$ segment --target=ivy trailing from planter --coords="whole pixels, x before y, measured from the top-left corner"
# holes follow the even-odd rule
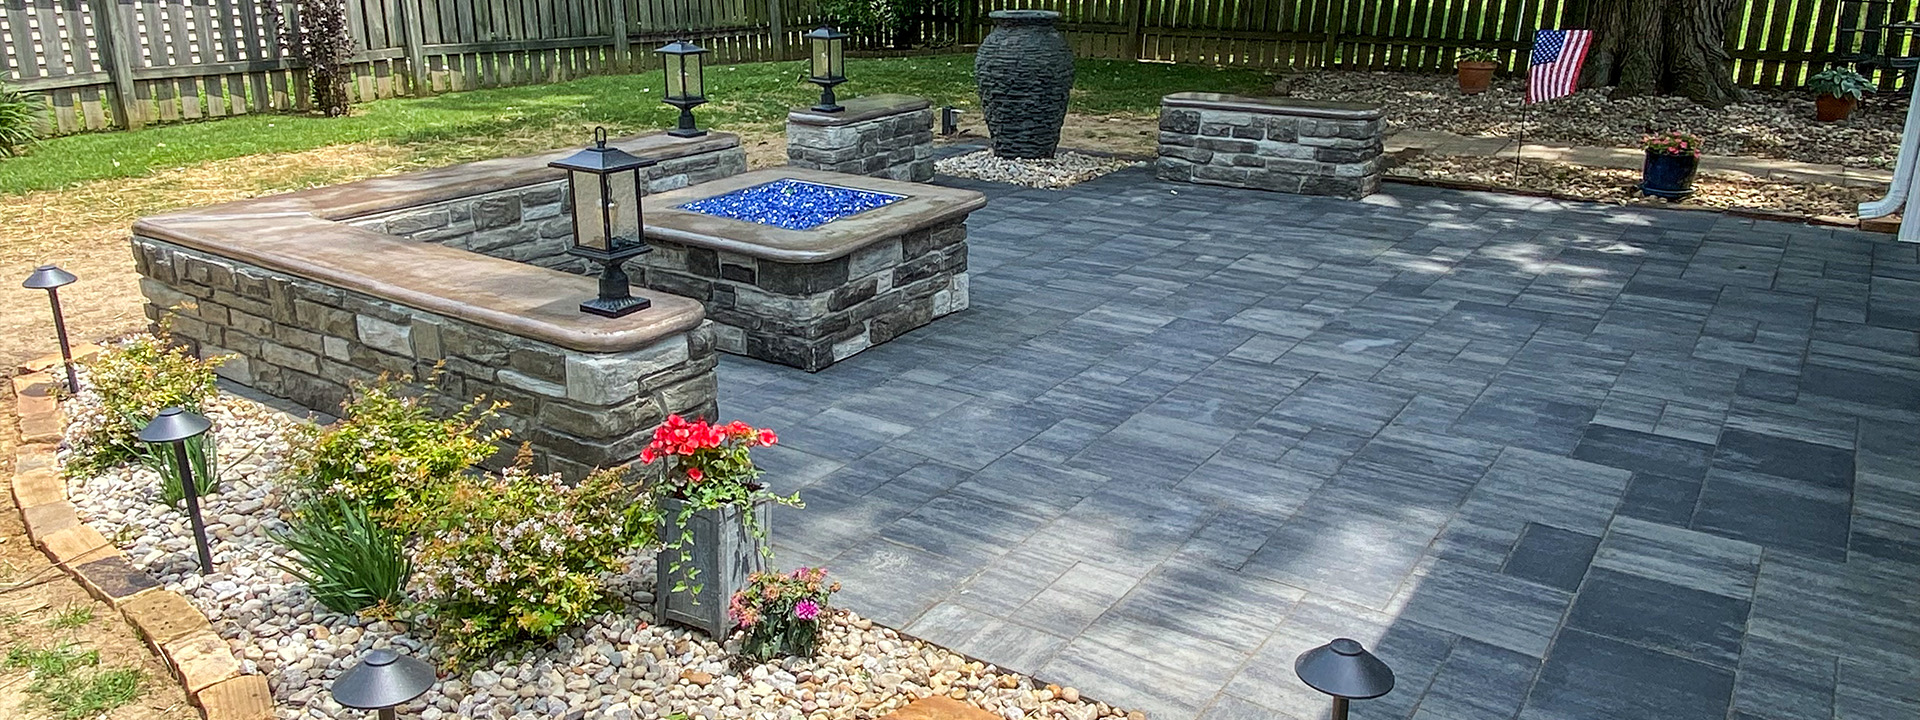
[[[350,59],[353,47],[344,0],[297,0],[295,10],[299,25],[285,22],[279,2],[267,3],[268,26],[278,26],[281,46],[297,61],[304,64],[307,73],[313,109],[331,117],[346,116],[350,110],[345,86],[350,78]]]
[[[676,580],[671,592],[691,594],[697,598],[703,588],[691,555],[692,540],[691,519],[699,511],[732,508],[740,509],[745,528],[760,547],[762,555],[770,558],[772,554],[766,531],[751,508],[763,499],[795,507],[802,507],[797,493],[784,496],[772,493],[756,481],[762,472],[751,463],[751,449],[776,444],[776,433],[737,421],[726,425],[713,425],[703,420],[688,421],[677,415],[671,415],[655,431],[653,440],[640,456],[643,464],[661,463],[661,475],[652,486],[657,496],[681,501],[676,517],[678,536],[661,538],[663,549],[673,555],[667,572]]]

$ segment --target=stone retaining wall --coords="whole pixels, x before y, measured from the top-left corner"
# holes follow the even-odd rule
[[[455,407],[478,395],[510,403],[501,412],[501,424],[512,432],[507,448],[530,441],[536,453],[536,470],[582,477],[589,469],[623,463],[637,456],[655,427],[668,413],[717,418],[714,344],[711,322],[689,332],[670,335],[648,347],[624,352],[583,352],[524,337],[153,239],[135,236],[134,247],[149,319],[170,321],[175,337],[194,345],[202,355],[229,354],[237,356],[218,370],[227,379],[319,410],[338,408],[350,383],[373,381],[383,374],[425,376],[440,368],[440,400]]]
[[[969,305],[965,218],[895,236],[846,256],[818,263],[788,263],[653,238],[654,251],[643,257],[642,286],[703,300],[710,318],[717,323],[715,342],[719,350],[815,371]]]
[[[796,108],[789,113],[786,129],[789,163],[798,167],[924,183],[933,177],[932,132],[933,115],[928,99],[903,95],[878,95],[850,99],[841,103],[845,109],[837,113],[825,113],[806,108]]]
[[[573,226],[565,179],[537,183],[513,189],[443,201],[349,220],[348,224],[399,237],[437,243],[496,257],[579,274],[597,275],[600,265],[566,253],[572,244]],[[656,157],[659,163],[643,170],[648,178],[646,193],[662,192],[742,173],[748,168],[744,153],[736,141],[686,155],[667,157],[641,152],[640,157]]]
[[[1162,99],[1157,176],[1166,180],[1358,199],[1376,191],[1383,171],[1383,110],[1377,106],[1279,98],[1256,98],[1208,93],[1175,93]]]

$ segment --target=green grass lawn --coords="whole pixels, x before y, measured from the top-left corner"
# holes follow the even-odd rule
[[[442,164],[499,155],[490,149],[502,135],[560,133],[549,146],[563,146],[574,133],[585,144],[584,128],[602,124],[617,134],[671,126],[677,111],[660,102],[661,79],[657,73],[585,78],[571,82],[378,101],[356,105],[348,118],[264,114],[154,127],[139,131],[76,135],[40,141],[27,156],[0,161],[0,194],[15,194],[107,178],[144,176],[156,171],[253,154],[301,151],[343,143],[378,142],[403,146],[419,164]],[[1089,114],[1152,113],[1163,94],[1187,90],[1254,92],[1269,84],[1261,71],[1104,60],[1080,60],[1072,105],[1074,112]],[[816,102],[819,89],[803,82],[803,61],[715,66],[707,70],[709,104],[695,110],[703,126],[726,130],[778,130],[789,107]],[[849,83],[840,88],[842,97],[893,92],[926,96],[937,105],[976,106],[971,54],[848,60]]]

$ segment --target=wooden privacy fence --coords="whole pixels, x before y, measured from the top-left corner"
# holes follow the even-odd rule
[[[1256,67],[1444,71],[1462,47],[1501,49],[1509,70],[1518,69],[1535,28],[1582,27],[1590,0],[922,0],[940,9],[919,16],[912,34],[929,45],[971,45],[988,31],[987,11],[1014,6],[1062,11],[1067,37],[1080,56]],[[713,50],[713,63],[804,58],[801,34],[822,20],[812,0],[345,0],[355,49],[349,95],[355,101],[465,89],[563,81],[584,75],[657,67],[651,48],[683,34]],[[306,107],[305,73],[281,50],[279,17],[297,21],[293,0],[7,0],[0,15],[1,81],[48,98],[50,132],[62,133]],[[1858,50],[1863,37],[1837,28],[1914,19],[1920,0],[1741,0],[1727,31],[1738,81],[1761,87],[1796,87],[1831,58]],[[1882,73],[1882,86],[1896,87],[1896,73]],[[1907,38],[1887,38],[1905,53]]]

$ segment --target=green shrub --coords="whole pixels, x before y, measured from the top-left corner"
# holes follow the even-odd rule
[[[45,111],[44,101],[38,96],[24,93],[0,84],[0,157],[10,157],[19,155],[38,138]]]
[[[850,46],[907,49],[919,43],[919,16],[954,9],[952,0],[819,0],[818,12],[839,28],[853,36],[850,40]]]
[[[476,660],[515,643],[549,638],[592,615],[618,607],[605,593],[606,578],[625,569],[634,549],[654,544],[659,518],[655,507],[621,469],[599,471],[571,487],[556,475],[536,476],[527,472],[525,450],[520,463],[497,476],[465,476],[455,479],[439,506],[418,555],[419,595],[431,608],[437,634],[458,661]]]
[[[449,417],[439,417],[420,396],[403,394],[401,385],[406,379],[382,379],[375,383],[353,385],[338,422],[326,427],[307,426],[294,437],[290,470],[302,504],[314,506],[313,499],[335,495],[362,504],[376,521],[403,534],[411,534],[451,480],[496,453],[495,442],[508,436],[505,430],[489,432],[484,427],[496,417],[499,403],[482,408],[478,399]]]
[[[1498,62],[1499,56],[1495,50],[1487,48],[1465,48],[1460,51],[1457,57],[1457,62]]]
[[[157,335],[141,335],[105,348],[89,367],[88,383],[73,413],[69,429],[73,455],[66,466],[72,471],[91,474],[134,460],[146,461],[151,449],[137,439],[137,432],[163,408],[177,406],[199,413],[205,401],[216,393],[215,369],[229,358],[224,356],[200,359],[184,348],[172,345],[164,333]]]
[[[335,496],[296,513],[288,534],[272,534],[273,539],[300,555],[295,565],[275,564],[307,584],[314,596],[326,607],[340,613],[354,613],[370,608],[398,608],[413,569],[402,538],[377,524],[363,504]]]

